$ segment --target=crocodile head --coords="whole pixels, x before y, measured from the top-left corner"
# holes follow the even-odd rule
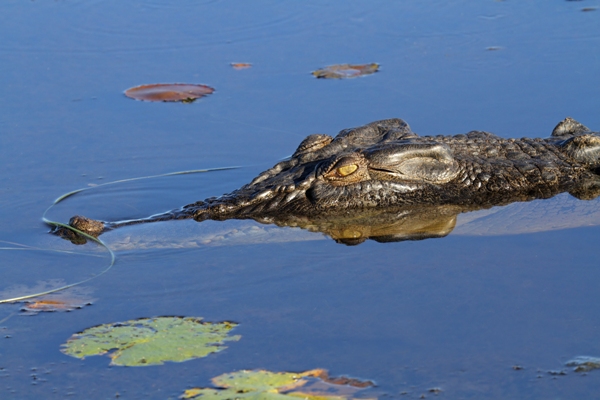
[[[207,200],[204,205],[198,203],[189,206],[199,207],[197,218],[229,217],[233,214],[267,218],[271,215],[284,213],[302,215],[396,205],[406,194],[449,182],[459,174],[459,167],[449,146],[443,143],[420,141],[404,121],[397,119],[376,122],[359,128],[344,130],[335,137],[319,134],[311,135],[302,141],[292,156],[259,175],[250,183],[230,194]]]
[[[465,135],[422,137],[415,134],[404,121],[397,119],[378,121],[358,128],[343,130],[334,138],[327,135],[311,135],[304,139],[291,157],[257,176],[252,182],[229,194],[186,206],[183,212],[193,212],[196,220],[239,218],[251,218],[266,222],[276,222],[288,216],[311,216],[377,208],[403,207],[418,205],[467,204],[489,205],[548,197],[565,190],[572,190],[582,171],[593,171],[600,155],[600,138],[572,119],[567,118],[558,125],[550,139],[503,139],[490,133],[475,131]]]

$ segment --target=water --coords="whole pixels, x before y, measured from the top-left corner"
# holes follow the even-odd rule
[[[598,6],[597,2],[428,1],[414,2],[254,2],[186,1],[92,2],[62,1],[2,2],[0,16],[0,125],[2,129],[0,152],[0,240],[53,249],[74,249],[49,234],[40,217],[56,197],[71,190],[120,179],[192,169],[238,165],[244,169],[151,180],[94,189],[57,205],[48,216],[63,222],[76,213],[104,219],[142,217],[237,188],[290,153],[308,133],[331,133],[382,118],[402,117],[420,134],[453,134],[481,128],[506,137],[545,136],[567,115],[599,130],[600,11],[582,12],[581,8]],[[73,312],[7,317],[20,308],[17,304],[0,306],[0,398],[47,398],[175,398],[190,386],[208,386],[210,377],[241,369],[263,368],[278,371],[326,368],[332,373],[377,381],[374,395],[406,398],[435,397],[428,389],[439,386],[446,398],[592,398],[600,386],[598,373],[576,374],[563,364],[577,355],[599,356],[597,226],[529,234],[473,237],[453,235],[443,239],[385,244],[369,242],[350,248],[325,239],[176,249],[129,249],[118,252],[115,268],[87,284],[96,300],[93,305]],[[59,352],[60,345],[73,333],[98,324],[159,315],[201,316],[210,321],[235,320],[242,339],[225,351],[199,360],[142,369],[109,367],[106,356],[76,360]],[[1,290],[14,284],[35,285],[37,280],[58,279],[73,282],[105,269],[107,258],[51,252],[3,251]],[[215,94],[191,104],[142,103],[125,98],[122,92],[131,86],[160,82],[204,83],[216,88]],[[361,79],[334,81],[312,79],[310,72],[327,64],[380,62],[381,72]],[[230,62],[253,62],[251,69],[235,71]],[[105,255],[91,246],[74,250]],[[564,369],[568,375],[551,375],[547,371]]]

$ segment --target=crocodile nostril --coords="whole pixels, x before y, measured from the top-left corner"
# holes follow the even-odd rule
[[[103,222],[84,217],[82,216],[76,215],[69,220],[69,225],[72,227],[90,235],[96,237],[101,234],[104,229],[104,224]]]

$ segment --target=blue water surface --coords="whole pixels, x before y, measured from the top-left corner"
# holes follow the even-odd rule
[[[69,283],[97,274],[109,264],[105,252],[91,245],[77,247],[48,234],[41,215],[63,193],[121,179],[211,167],[242,166],[235,170],[133,182],[95,188],[51,208],[48,217],[64,222],[77,213],[108,220],[146,216],[236,189],[293,151],[306,134],[329,133],[388,117],[402,117],[419,134],[453,134],[485,129],[504,137],[547,136],[566,115],[600,131],[600,13],[598,0],[570,1],[302,1],[27,1],[5,0],[0,5],[0,222],[0,244],[5,247],[36,246],[47,251],[1,251],[0,291],[59,278]],[[600,372],[576,373],[564,363],[578,355],[600,356],[599,227],[593,227],[498,236],[451,236],[441,239],[383,244],[370,241],[350,248],[330,240],[276,241],[232,246],[123,250],[112,270],[84,285],[93,291],[94,305],[73,312],[18,316],[20,304],[0,305],[0,399],[66,398],[174,399],[191,386],[209,386],[211,377],[236,370],[262,368],[279,372],[324,368],[332,374],[373,380],[378,386],[364,396],[387,398],[436,397],[429,389],[440,388],[440,399],[553,399],[594,398],[600,387]],[[233,320],[240,323],[234,332],[243,336],[226,350],[203,359],[143,368],[109,367],[108,357],[72,358],[61,353],[60,347],[72,334],[99,324],[162,315],[200,316],[209,321]],[[214,94],[190,104],[138,102],[125,97],[122,91],[139,84],[166,82],[204,83],[217,89]],[[380,63],[380,72],[362,78],[342,80],[315,79],[310,72],[333,63]],[[250,69],[234,70],[231,62],[252,62]],[[83,254],[56,253],[55,249],[70,249]]]

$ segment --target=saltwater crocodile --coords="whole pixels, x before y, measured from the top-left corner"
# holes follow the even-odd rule
[[[419,136],[411,131],[407,123],[399,119],[377,121],[357,128],[342,130],[336,137],[320,134],[311,135],[302,141],[292,156],[260,174],[249,183],[231,193],[190,204],[178,209],[146,218],[116,222],[102,222],[79,216],[72,217],[69,223],[72,227],[95,236],[120,226],[148,222],[192,218],[198,220],[253,219],[260,222],[297,226],[312,226],[364,219],[382,221],[393,220],[393,215],[430,215],[441,212],[450,215],[514,202],[549,198],[559,193],[568,192],[577,198],[590,199],[600,195],[600,135],[571,118],[566,118],[557,125],[549,138],[504,139],[487,132],[477,131],[451,136]]]

